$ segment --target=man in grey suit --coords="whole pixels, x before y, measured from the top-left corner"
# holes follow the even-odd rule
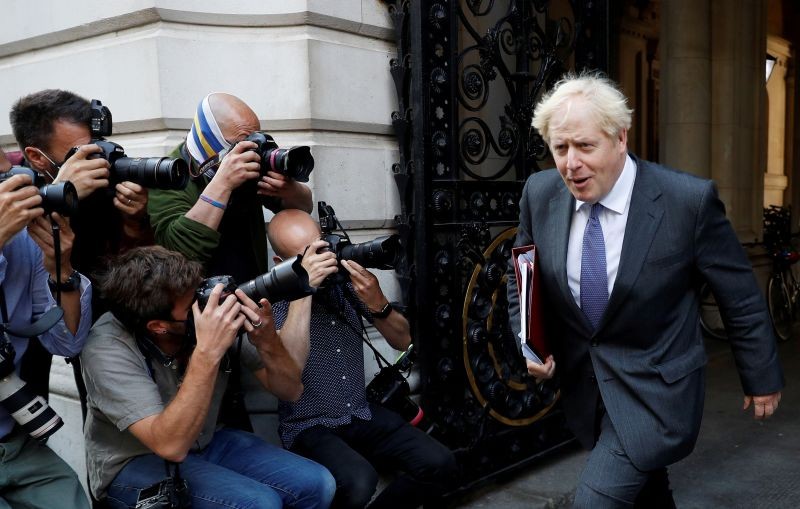
[[[744,409],[754,404],[756,419],[769,417],[777,408],[784,383],[768,312],[746,256],[727,218],[713,182],[642,160],[626,151],[632,111],[614,82],[595,75],[566,77],[536,105],[533,123],[550,147],[557,169],[537,173],[528,178],[522,197],[516,246],[537,244],[548,337],[554,353],[542,364],[526,361],[529,373],[539,378],[553,378],[558,363],[564,412],[570,428],[584,447],[592,450],[576,491],[575,507],[674,507],[665,467],[689,455],[696,442],[703,410],[706,356],[699,322],[698,287],[704,281],[710,285],[723,314],[744,392]],[[512,326],[519,328],[519,307],[515,274],[511,268],[508,288]]]

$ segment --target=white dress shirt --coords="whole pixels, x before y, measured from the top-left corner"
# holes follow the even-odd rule
[[[631,199],[637,168],[631,157],[627,155],[623,170],[610,192],[600,200],[600,204],[604,206],[599,215],[599,219],[603,233],[606,253],[606,265],[609,297],[613,288],[618,270],[619,264]],[[577,305],[580,307],[580,281],[583,237],[592,204],[576,200],[575,209],[571,223],[568,246],[566,267],[569,287]]]

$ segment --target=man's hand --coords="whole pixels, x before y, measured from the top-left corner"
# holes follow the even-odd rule
[[[747,410],[751,403],[752,402],[754,406],[754,418],[758,420],[762,420],[771,416],[778,408],[781,397],[781,392],[774,393],[760,396],[756,396],[744,395],[743,410]]]
[[[545,360],[544,364],[538,364],[530,360],[526,359],[526,365],[528,373],[533,376],[539,381],[553,378],[555,371],[555,362],[553,356],[549,355]]]
[[[337,272],[338,268],[337,260],[335,254],[330,250],[319,252],[330,245],[326,241],[319,239],[308,246],[305,251],[301,264],[308,274],[310,286],[317,288],[329,276]]]
[[[248,180],[257,179],[260,175],[260,156],[250,149],[258,148],[254,142],[247,141],[243,141],[236,144],[225,156],[222,160],[212,182],[222,186],[221,191],[231,192]]]
[[[122,213],[125,218],[132,220],[140,220],[146,213],[147,209],[148,193],[147,189],[136,183],[126,181],[115,185],[116,193],[113,202],[115,207]]]
[[[76,152],[62,165],[54,182],[60,182],[69,181],[75,186],[79,199],[83,199],[98,189],[108,187],[109,183],[109,171],[110,165],[108,161],[102,158],[87,159],[91,154],[103,152],[98,145],[92,144],[80,146]]]
[[[0,248],[34,219],[43,215],[45,211],[40,206],[42,200],[37,188],[32,185],[31,178],[27,175],[15,175],[4,182],[0,183]]]
[[[282,174],[274,171],[268,171],[266,176],[262,176],[259,180],[257,194],[263,196],[271,196],[279,198],[284,208],[296,208],[310,213],[314,207],[311,198],[311,190],[305,185],[289,178]]]
[[[273,316],[271,306],[267,299],[262,298],[259,303],[261,307],[253,301],[242,290],[237,289],[235,293],[242,305],[242,311],[246,318],[244,322],[245,329],[248,333],[248,337],[251,343],[260,350],[268,351],[276,342],[280,342],[280,337],[275,329]]]
[[[75,235],[66,219],[54,212],[51,216],[53,221],[59,226],[60,232],[60,275],[56,274],[55,251],[51,219],[45,216],[38,217],[29,225],[28,230],[31,237],[39,246],[43,253],[43,262],[45,268],[54,281],[59,279],[63,282],[72,274],[73,270],[71,263],[71,253]]]
[[[342,260],[341,264],[349,272],[351,281],[354,289],[360,300],[366,305],[368,309],[374,312],[380,311],[386,305],[388,301],[381,290],[380,285],[376,276],[354,261],[350,260]]]
[[[213,363],[218,363],[222,358],[235,339],[239,330],[245,322],[245,315],[241,313],[242,306],[235,295],[228,295],[221,304],[220,299],[224,285],[220,283],[216,285],[210,294],[205,308],[201,311],[197,302],[193,303],[192,310],[194,319],[197,342],[193,356],[199,353],[206,355]]]

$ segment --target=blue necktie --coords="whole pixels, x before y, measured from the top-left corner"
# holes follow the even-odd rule
[[[582,310],[595,330],[597,329],[606,307],[608,300],[608,282],[606,268],[606,255],[603,234],[598,215],[603,207],[599,202],[592,205],[589,219],[587,223],[583,238],[580,281],[580,298]]]

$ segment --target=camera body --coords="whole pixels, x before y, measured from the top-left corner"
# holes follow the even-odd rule
[[[366,396],[368,401],[385,407],[397,413],[413,426],[418,426],[424,420],[424,411],[410,396],[410,387],[402,373],[411,369],[417,354],[412,345],[394,364],[383,367],[366,388]]]
[[[30,176],[34,186],[38,188],[39,194],[42,198],[42,206],[46,213],[56,212],[63,216],[71,216],[76,213],[78,205],[78,197],[77,192],[74,186],[71,182],[62,182],[48,185],[44,174],[23,166],[13,166],[10,170],[4,173],[0,173],[0,183],[16,175],[24,174]]]
[[[272,136],[264,132],[256,131],[244,139],[258,144],[257,148],[253,149],[260,156],[261,174],[265,176],[268,171],[274,171],[298,182],[308,182],[310,174],[314,167],[314,160],[309,146],[300,146],[283,149],[279,148]]]
[[[63,426],[63,421],[42,396],[35,394],[17,374],[14,366],[15,351],[5,332],[0,337],[0,404],[29,435],[38,440],[43,441]]]
[[[319,223],[322,234],[320,238],[330,244],[327,249],[335,254],[338,262],[342,260],[351,260],[366,268],[373,268],[385,270],[394,269],[401,254],[401,243],[399,235],[387,235],[378,237],[370,241],[355,244],[350,241],[349,237],[339,222],[332,207],[321,200],[318,204]],[[332,276],[335,282],[349,281],[349,273],[340,264],[338,273]],[[341,230],[342,234],[333,233],[337,227]]]
[[[130,181],[149,188],[169,190],[181,190],[186,187],[189,177],[188,165],[184,160],[165,157],[147,157],[135,158],[127,157],[122,146],[118,144],[104,139],[112,134],[112,115],[109,109],[96,99],[92,99],[90,105],[91,116],[90,127],[92,138],[89,144],[96,144],[101,148],[101,152],[92,154],[86,159],[106,159],[110,164],[110,178],[109,195],[114,193],[114,183]],[[79,148],[74,146],[67,154],[67,158],[71,157]]]

